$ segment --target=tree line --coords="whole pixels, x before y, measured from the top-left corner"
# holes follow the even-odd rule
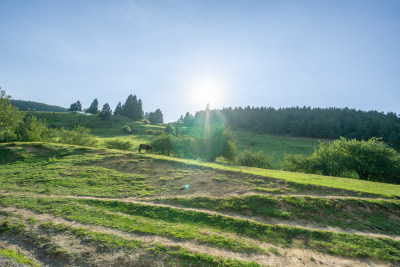
[[[223,123],[232,129],[239,130],[245,129],[264,133],[280,135],[289,135],[299,137],[308,137],[326,139],[336,139],[343,137],[350,139],[365,140],[369,139],[373,137],[378,137],[395,149],[400,150],[400,117],[392,112],[386,113],[374,111],[364,111],[346,108],[317,108],[303,107],[281,108],[277,109],[270,107],[248,107],[244,108],[239,107],[233,108],[225,108],[221,110],[211,110],[209,121],[212,123],[216,122]],[[204,111],[200,111],[193,115],[187,113],[179,119],[179,122],[187,126],[196,126],[204,117]]]
[[[69,109],[66,111],[77,112],[84,112],[88,114],[98,115],[104,119],[108,119],[113,115],[118,115],[126,117],[131,119],[134,121],[140,121],[144,119],[148,120],[152,124],[163,123],[163,116],[162,112],[159,108],[154,112],[144,113],[142,106],[142,100],[138,99],[136,95],[129,95],[123,105],[121,102],[118,103],[113,113],[108,103],[104,103],[102,110],[99,110],[98,106],[98,102],[97,98],[93,100],[89,108],[82,110],[82,106],[79,100],[76,102],[71,104]]]
[[[11,98],[11,104],[15,107],[22,111],[38,111],[57,112],[64,112],[68,109],[54,105],[50,105],[42,103],[32,101],[16,100],[12,100]]]

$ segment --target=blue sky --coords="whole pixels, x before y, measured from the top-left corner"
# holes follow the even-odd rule
[[[85,108],[97,97],[101,106],[107,102],[114,109],[118,102],[124,102],[129,94],[135,94],[142,100],[144,111],[162,110],[166,121],[174,121],[187,111],[192,113],[205,107],[209,101],[211,108],[255,106],[289,107],[294,106],[329,107],[348,107],[357,109],[400,112],[400,0],[292,1],[183,0],[135,1],[12,1],[0,0],[0,86],[15,99],[29,100],[67,107],[79,99]]]

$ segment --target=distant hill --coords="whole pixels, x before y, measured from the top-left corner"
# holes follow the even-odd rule
[[[17,100],[11,100],[11,104],[16,107],[20,109],[18,110],[25,111],[40,111],[59,112],[66,112],[67,109],[62,107],[35,102],[31,101]]]

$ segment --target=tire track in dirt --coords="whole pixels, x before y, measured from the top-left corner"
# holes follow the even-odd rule
[[[389,264],[369,259],[355,259],[340,257],[304,249],[290,248],[283,248],[279,247],[279,251],[281,255],[272,254],[266,255],[254,253],[250,254],[234,252],[189,241],[179,241],[158,236],[140,235],[126,232],[102,226],[88,225],[66,220],[49,214],[38,214],[26,209],[21,209],[13,207],[0,207],[0,210],[22,216],[26,218],[32,217],[36,219],[38,223],[42,223],[51,221],[57,224],[61,223],[74,228],[85,228],[92,231],[111,234],[128,239],[132,239],[141,241],[145,243],[157,243],[168,246],[176,246],[183,247],[193,252],[208,254],[214,256],[226,258],[227,257],[243,261],[253,261],[263,265],[278,267],[283,266],[298,266],[302,265],[309,266],[357,266],[361,267],[372,266],[390,266]],[[268,243],[259,244],[264,248],[271,247]]]

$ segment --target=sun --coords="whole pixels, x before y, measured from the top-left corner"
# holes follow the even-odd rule
[[[193,81],[190,89],[188,93],[190,94],[191,102],[198,108],[204,108],[208,104],[215,107],[221,104],[223,96],[224,86],[222,82],[213,77],[209,76],[205,76],[197,79]]]

